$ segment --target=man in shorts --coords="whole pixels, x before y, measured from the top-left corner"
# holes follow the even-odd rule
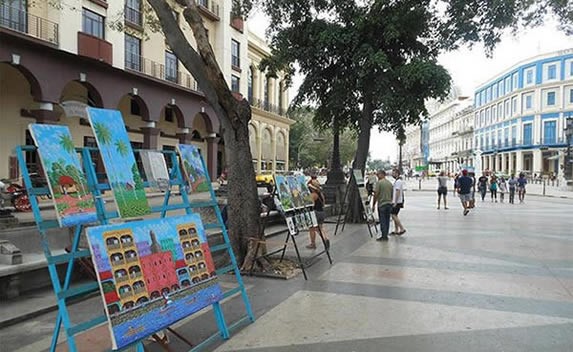
[[[400,176],[400,172],[398,169],[394,169],[392,174],[395,179],[393,187],[392,209],[391,213],[392,219],[394,223],[394,227],[395,231],[390,234],[402,236],[406,231],[406,230],[403,226],[398,216],[400,209],[404,207],[404,184]]]
[[[519,176],[519,178],[517,180],[517,185],[518,195],[520,203],[523,203],[526,191],[526,188],[527,180],[524,174],[522,172]]]
[[[471,193],[472,189],[473,181],[468,175],[468,170],[462,170],[462,176],[458,180],[457,189],[463,208],[463,215],[465,216],[469,213],[471,198],[472,200]]]

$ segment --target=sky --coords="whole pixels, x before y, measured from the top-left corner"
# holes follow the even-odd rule
[[[573,37],[568,37],[557,27],[557,22],[546,22],[542,26],[532,29],[521,31],[515,35],[507,34],[503,36],[501,41],[494,50],[492,57],[488,58],[482,45],[477,45],[471,48],[464,48],[444,54],[439,57],[439,62],[449,71],[455,85],[461,89],[462,94],[472,97],[475,88],[519,62],[537,55],[565,49],[573,48]],[[378,128],[374,128],[371,135],[370,152],[371,159],[378,159],[396,161],[398,150],[396,140],[392,134],[385,132],[378,132]],[[268,20],[260,11],[256,10],[249,20],[249,29],[258,35],[264,38],[266,29],[268,25]],[[289,93],[290,97],[294,97],[303,77],[298,76],[294,78],[294,83]]]

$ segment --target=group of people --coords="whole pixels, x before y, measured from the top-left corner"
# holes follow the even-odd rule
[[[406,233],[406,230],[402,224],[398,214],[404,206],[404,183],[401,178],[399,170],[396,169],[391,172],[395,183],[391,183],[386,177],[386,173],[383,169],[377,172],[378,179],[373,189],[374,194],[372,198],[372,211],[378,211],[381,233],[377,236],[376,240],[381,241],[388,241],[390,235],[396,235],[400,236]],[[390,224],[390,219],[392,219],[394,226],[394,231],[389,234]]]

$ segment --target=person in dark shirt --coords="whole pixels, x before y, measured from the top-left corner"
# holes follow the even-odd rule
[[[463,213],[465,217],[469,212],[469,207],[471,199],[471,194],[473,183],[472,178],[468,177],[468,171],[464,169],[462,172],[462,176],[458,179],[457,186],[457,191],[459,195],[463,208]]]
[[[484,173],[478,180],[478,189],[481,195],[481,198],[483,202],[488,191],[487,190],[488,178],[487,178]]]

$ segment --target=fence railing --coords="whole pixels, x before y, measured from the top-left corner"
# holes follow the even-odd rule
[[[57,45],[59,44],[59,27],[57,23],[51,21],[31,14],[26,11],[13,7],[9,6],[5,3],[0,3],[0,27],[6,28],[50,43]]]
[[[125,60],[125,69],[135,71],[162,80],[171,82],[195,91],[200,92],[196,81],[190,74],[179,71],[171,70],[167,70],[164,64],[156,62],[140,56],[126,53]]]
[[[263,110],[269,112],[277,114],[282,116],[286,115],[286,109],[284,109],[276,105],[271,104],[267,101],[266,101],[259,99],[254,99],[250,102],[252,106]]]

